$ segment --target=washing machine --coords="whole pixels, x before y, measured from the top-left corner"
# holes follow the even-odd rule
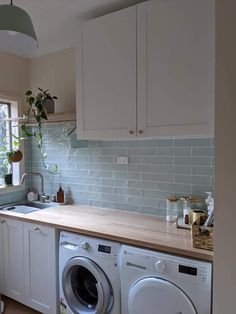
[[[121,245],[115,242],[63,231],[60,233],[59,252],[59,260],[60,314],[120,314],[120,281],[119,260]]]
[[[212,303],[212,263],[175,256],[128,246],[124,245],[121,250],[121,314],[210,314]]]

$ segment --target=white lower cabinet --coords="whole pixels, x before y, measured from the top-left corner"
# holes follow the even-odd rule
[[[43,313],[51,314],[56,313],[57,300],[56,279],[56,248],[55,229],[50,227],[32,224],[30,223],[24,223],[23,229],[24,235],[24,268],[26,287],[26,304],[30,307],[35,309]]]
[[[57,278],[56,247],[56,232],[54,228],[25,222],[19,220],[4,218],[0,218],[0,292],[42,313],[49,314],[57,314],[57,287],[56,283]]]
[[[3,293],[9,297],[18,301],[24,303],[25,297],[25,289],[24,270],[24,266],[23,262],[24,258],[23,232],[23,222],[21,221],[10,219],[2,219],[1,224],[2,228],[3,246],[3,264],[4,286]]]

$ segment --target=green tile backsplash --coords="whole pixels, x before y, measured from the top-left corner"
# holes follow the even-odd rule
[[[67,202],[73,204],[83,204],[92,206],[107,207],[122,210],[130,210],[164,216],[166,211],[166,197],[173,195],[197,195],[205,197],[204,191],[213,191],[213,172],[214,141],[210,138],[165,139],[114,141],[77,141],[75,136],[67,137],[68,132],[72,127],[68,124],[56,126],[44,126],[46,151],[48,155],[47,162],[51,164],[57,163],[61,171],[60,175],[51,175],[46,172],[42,165],[36,145],[27,140],[25,152],[26,156],[26,171],[41,172],[45,177],[45,191],[49,194],[55,194],[60,182],[65,192]],[[116,163],[117,156],[129,156],[129,165],[120,165]],[[36,190],[37,186],[36,180],[30,183]]]

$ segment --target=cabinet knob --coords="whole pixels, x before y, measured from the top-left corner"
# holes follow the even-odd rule
[[[134,134],[134,130],[129,130],[129,132],[132,136]]]
[[[6,221],[5,220],[1,220],[1,224],[4,224]]]
[[[36,226],[32,229],[34,229],[34,231],[40,231],[40,228]]]
[[[139,129],[141,130],[138,131],[141,136],[144,132],[143,131],[143,130]]]

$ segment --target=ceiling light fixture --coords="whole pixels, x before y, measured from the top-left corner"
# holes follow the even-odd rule
[[[19,7],[15,6],[11,0],[10,5],[0,5],[0,51],[11,53],[22,56],[28,56],[34,49],[38,47],[38,43],[33,24],[29,15],[27,12]]]

